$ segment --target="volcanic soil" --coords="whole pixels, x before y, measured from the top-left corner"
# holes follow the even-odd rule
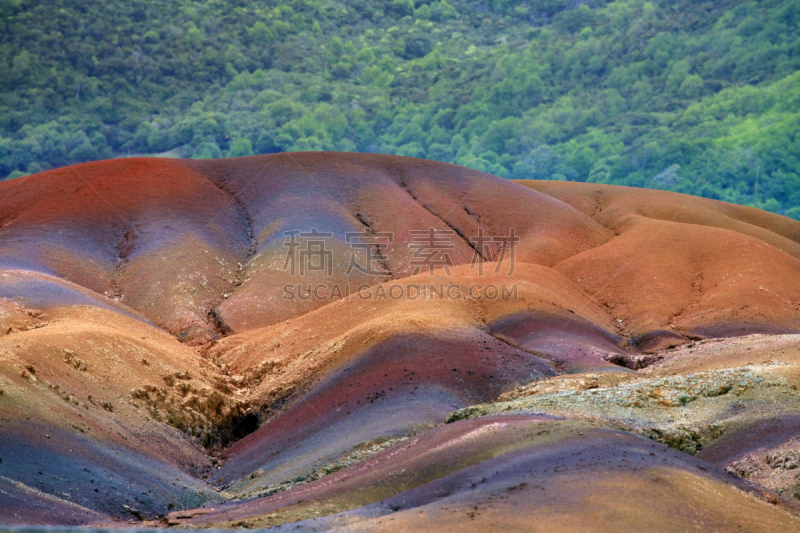
[[[397,156],[309,152],[202,161],[134,158],[83,164],[0,183],[0,525],[300,528],[307,530],[525,530],[626,529],[800,531],[800,223],[772,213],[674,193],[581,183],[506,180],[462,167]],[[439,235],[439,267],[424,265],[425,235]],[[303,254],[322,250],[318,263],[303,263]]]

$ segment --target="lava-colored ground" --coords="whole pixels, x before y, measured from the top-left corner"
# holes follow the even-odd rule
[[[322,514],[330,517],[300,523],[304,529],[325,530],[333,527],[363,531],[386,530],[513,530],[595,529],[682,530],[688,527],[706,530],[745,529],[785,530],[796,527],[797,522],[788,511],[756,500],[748,495],[760,489],[712,465],[653,442],[621,432],[591,427],[584,423],[555,421],[539,416],[498,416],[458,422],[436,429],[403,442],[348,469],[286,493],[243,503],[209,507],[186,521],[190,524],[236,526],[244,520],[251,527],[267,527]]]
[[[798,526],[790,467],[800,411],[795,392],[800,382],[800,312],[800,223],[761,211],[678,194],[580,183],[510,181],[456,166],[407,158],[364,154],[291,153],[212,161],[129,159],[84,164],[0,184],[0,524],[70,524],[149,520],[151,525],[232,526],[300,525],[312,529],[522,529],[630,528],[789,530]],[[331,232],[325,241],[332,269],[293,275],[286,262],[286,231]],[[450,268],[415,272],[414,230],[433,229],[447,234]],[[365,287],[373,298],[286,299],[285,284]],[[346,272],[353,250],[347,232],[383,239],[372,273]],[[511,299],[471,297],[470,286],[514,286]],[[517,236],[513,263],[498,242],[476,238]],[[430,288],[415,298],[377,297],[409,286]],[[437,298],[430,287],[450,287],[459,298]],[[475,254],[486,260],[480,272]]]

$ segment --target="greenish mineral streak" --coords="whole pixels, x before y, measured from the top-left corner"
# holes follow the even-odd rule
[[[737,411],[738,400],[757,398],[769,389],[782,390],[787,388],[787,381],[773,370],[784,365],[780,363],[763,364],[659,378],[638,378],[611,387],[564,391],[526,395],[513,400],[467,407],[451,414],[447,422],[498,414],[519,413],[541,413],[566,416],[591,418],[600,424],[627,429],[694,455],[706,443],[719,436],[721,423],[737,416],[727,411]],[[790,398],[789,403],[798,403]]]

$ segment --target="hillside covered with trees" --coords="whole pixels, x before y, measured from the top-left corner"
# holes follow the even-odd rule
[[[674,190],[758,207],[800,219],[800,1],[606,0],[418,0],[253,0],[170,1],[0,0],[0,176],[17,176],[84,161],[143,154],[206,158],[286,151],[329,150],[393,153],[456,163],[509,178],[587,181]]]

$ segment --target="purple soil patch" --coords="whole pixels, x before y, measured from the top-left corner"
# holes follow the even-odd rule
[[[8,480],[20,482],[41,492],[102,514],[125,520],[138,518],[123,506],[137,510],[143,519],[164,515],[173,510],[193,508],[219,498],[212,489],[197,479],[159,460],[113,444],[100,442],[88,436],[77,436],[59,429],[29,422],[22,428],[18,423],[16,432],[0,432],[0,476]],[[14,514],[14,502],[0,498],[0,515]]]
[[[488,438],[495,444],[502,446],[513,442],[513,438],[522,433],[539,432],[538,425],[543,422],[554,422],[555,418],[546,416],[528,415],[511,415],[499,417],[488,417],[463,421],[438,427],[395,445],[384,451],[355,465],[288,492],[245,502],[209,506],[212,513],[196,519],[197,523],[235,519],[267,512],[306,501],[322,501],[373,486],[388,488],[390,493],[398,492],[392,482],[386,482],[386,473],[390,470],[402,470],[415,479],[417,484],[442,475],[436,465],[435,459],[447,460],[456,452],[445,450],[455,442],[456,448],[466,456],[471,454],[474,448],[482,449],[486,447],[484,440]],[[505,431],[492,434],[500,423]],[[476,441],[473,436],[479,437]]]
[[[294,403],[283,413],[229,449],[229,459],[216,476],[218,482],[229,483],[259,469],[267,471],[281,463],[290,463],[311,446],[318,447],[319,457],[330,459],[365,441],[408,434],[425,425],[443,422],[447,414],[464,406],[490,401],[512,387],[552,373],[544,361],[523,351],[515,349],[486,335],[476,335],[463,339],[440,339],[417,334],[406,334],[393,337],[359,354],[357,359],[344,363],[314,387],[313,391]]]
[[[779,445],[795,437],[800,437],[800,415],[782,414],[765,419],[752,420],[736,428],[731,428],[713,442],[698,452],[697,456],[716,465],[725,466],[760,448],[768,449]]]
[[[43,274],[17,271],[7,272],[0,271],[0,298],[6,298],[31,309],[44,310],[58,307],[77,306],[89,306],[111,310],[151,325],[150,321],[130,309],[80,286],[69,283],[57,278],[48,279]]]
[[[586,495],[580,492],[572,494],[561,485],[562,477],[584,477],[586,481],[582,486],[591,494],[593,481],[601,480],[605,474],[623,472],[634,474],[656,467],[660,470],[677,469],[699,477],[714,479],[760,496],[764,490],[756,485],[731,475],[721,468],[633,435],[604,429],[588,429],[585,436],[575,437],[549,444],[530,447],[486,460],[372,504],[339,514],[285,525],[276,530],[327,530],[346,525],[354,520],[396,516],[400,513],[426,513],[433,509],[469,512],[487,510],[497,507],[521,517],[534,517],[538,506],[558,505],[568,501],[577,506]],[[466,521],[471,517],[467,514],[461,519]]]
[[[648,353],[652,353],[690,343],[690,339],[670,331],[660,329],[637,335],[631,338],[629,342],[631,346],[639,352]]]
[[[405,511],[410,512],[432,505],[462,509],[489,504],[535,491],[537,498],[522,498],[515,512],[528,516],[536,512],[534,503],[543,490],[557,500],[580,500],[584,495],[566,493],[560,484],[563,476],[585,478],[580,490],[609,473],[626,472],[636,475],[651,468],[678,469],[691,474],[731,484],[743,490],[758,491],[756,486],[704,461],[643,438],[615,430],[579,427],[547,417],[528,415],[504,415],[461,421],[440,427],[398,444],[349,468],[284,493],[245,502],[210,506],[189,520],[194,526],[218,524],[259,517],[304,505],[319,509],[333,501],[351,501],[354,509],[337,515],[285,525],[282,529],[327,530],[359,519],[379,517]]]
[[[526,311],[505,316],[494,321],[489,325],[491,334],[521,349],[553,361],[560,372],[567,373],[610,370],[623,370],[619,367],[607,361],[627,354],[618,346],[623,343],[624,339],[574,314],[556,314],[533,311]]]
[[[9,526],[24,524],[29,525],[48,525],[57,524],[61,526],[72,526],[107,523],[112,521],[111,517],[90,510],[68,501],[42,492],[5,477],[0,477],[0,525]]]

